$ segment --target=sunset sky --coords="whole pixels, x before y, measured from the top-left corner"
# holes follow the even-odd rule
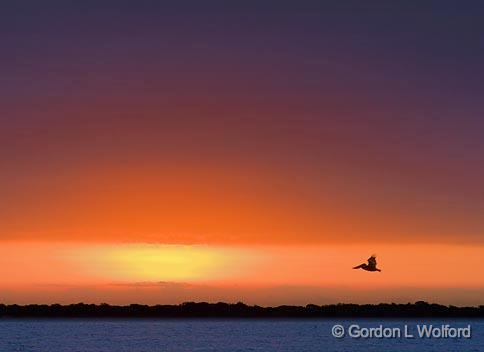
[[[179,303],[185,301],[239,301],[263,305],[350,302],[410,302],[422,299],[443,304],[484,305],[484,7],[481,3],[357,1],[232,1],[172,1],[16,1],[0,3],[0,251],[0,303]],[[382,273],[351,270],[376,252]]]

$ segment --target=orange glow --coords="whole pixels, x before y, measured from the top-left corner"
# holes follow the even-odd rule
[[[106,300],[123,301],[121,297],[131,297],[131,292],[144,292],[135,299],[141,302],[154,302],[161,298],[157,286],[171,283],[176,286],[170,287],[171,301],[184,297],[190,292],[200,292],[192,287],[205,287],[202,292],[208,300],[216,299],[220,290],[226,292],[222,299],[256,301],[264,290],[275,290],[279,292],[292,292],[295,288],[302,287],[340,292],[350,291],[361,292],[375,290],[402,290],[420,288],[434,293],[434,298],[439,300],[439,290],[458,288],[484,290],[484,270],[480,264],[484,247],[437,245],[375,245],[354,246],[349,245],[303,246],[288,247],[284,246],[207,246],[127,244],[123,245],[100,244],[94,245],[81,244],[12,243],[3,245],[4,252],[0,260],[2,280],[0,290],[21,290],[23,296],[33,292],[40,297],[48,292],[49,300],[57,301],[66,289],[73,288],[88,290],[94,286],[107,292]],[[369,254],[377,250],[381,273],[370,273],[350,268],[365,261]],[[296,302],[304,302],[310,289],[288,293]],[[384,299],[391,302],[399,296],[394,293]]]
[[[352,177],[341,179],[331,168],[286,170],[283,165],[267,165],[238,162],[216,161],[200,163],[194,160],[183,161],[166,160],[162,167],[140,159],[132,164],[121,165],[111,162],[98,163],[90,162],[37,174],[34,183],[27,174],[25,180],[18,176],[17,187],[12,195],[6,190],[4,197],[9,206],[0,216],[2,240],[55,241],[129,243],[199,244],[222,245],[302,245],[336,243],[410,243],[414,242],[455,243],[480,241],[474,233],[461,234],[452,230],[466,220],[458,213],[452,214],[453,226],[441,221],[449,216],[440,207],[434,215],[433,207],[429,213],[409,212],[402,207],[400,199],[375,198],[370,194],[360,194],[346,184]],[[370,182],[362,178],[359,183]]]

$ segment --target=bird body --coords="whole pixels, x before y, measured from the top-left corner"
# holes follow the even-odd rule
[[[355,267],[352,268],[355,269],[362,269],[368,271],[372,271],[372,272],[376,271],[381,272],[381,270],[376,267],[377,264],[375,255],[373,255],[368,259],[368,263],[364,263],[359,265]]]

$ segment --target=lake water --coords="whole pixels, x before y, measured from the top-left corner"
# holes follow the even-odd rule
[[[0,319],[0,352],[26,351],[45,352],[77,352],[107,352],[212,351],[331,351],[339,352],[351,351],[417,351],[421,352],[440,351],[484,351],[484,320],[445,319],[394,320],[384,319],[331,320],[173,320],[128,319],[124,320],[90,319],[61,319],[57,320],[41,319]],[[353,328],[353,334],[363,329],[380,327],[402,329],[407,325],[408,333],[417,334],[417,325],[425,324],[439,327],[446,324],[456,328],[471,326],[472,338],[354,338],[347,336],[340,338],[333,337],[331,332],[334,324],[342,324],[347,335],[349,325],[356,325],[360,328]]]

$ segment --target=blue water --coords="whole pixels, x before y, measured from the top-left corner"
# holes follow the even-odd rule
[[[360,351],[417,351],[422,352],[439,351],[484,351],[484,320],[436,320],[432,319],[402,320],[368,319],[350,320],[152,320],[146,319],[112,320],[79,319],[51,320],[31,319],[27,320],[9,319],[0,319],[0,351],[71,352],[109,352],[210,351],[325,351],[329,352]],[[336,324],[340,324],[347,328],[352,324],[357,324],[361,327],[397,327],[402,329],[406,323],[411,332],[416,332],[415,324],[425,324],[437,325],[448,324],[454,327],[464,327],[471,324],[472,338],[423,339],[385,338],[360,339],[348,337],[336,338],[331,335],[331,329]]]

